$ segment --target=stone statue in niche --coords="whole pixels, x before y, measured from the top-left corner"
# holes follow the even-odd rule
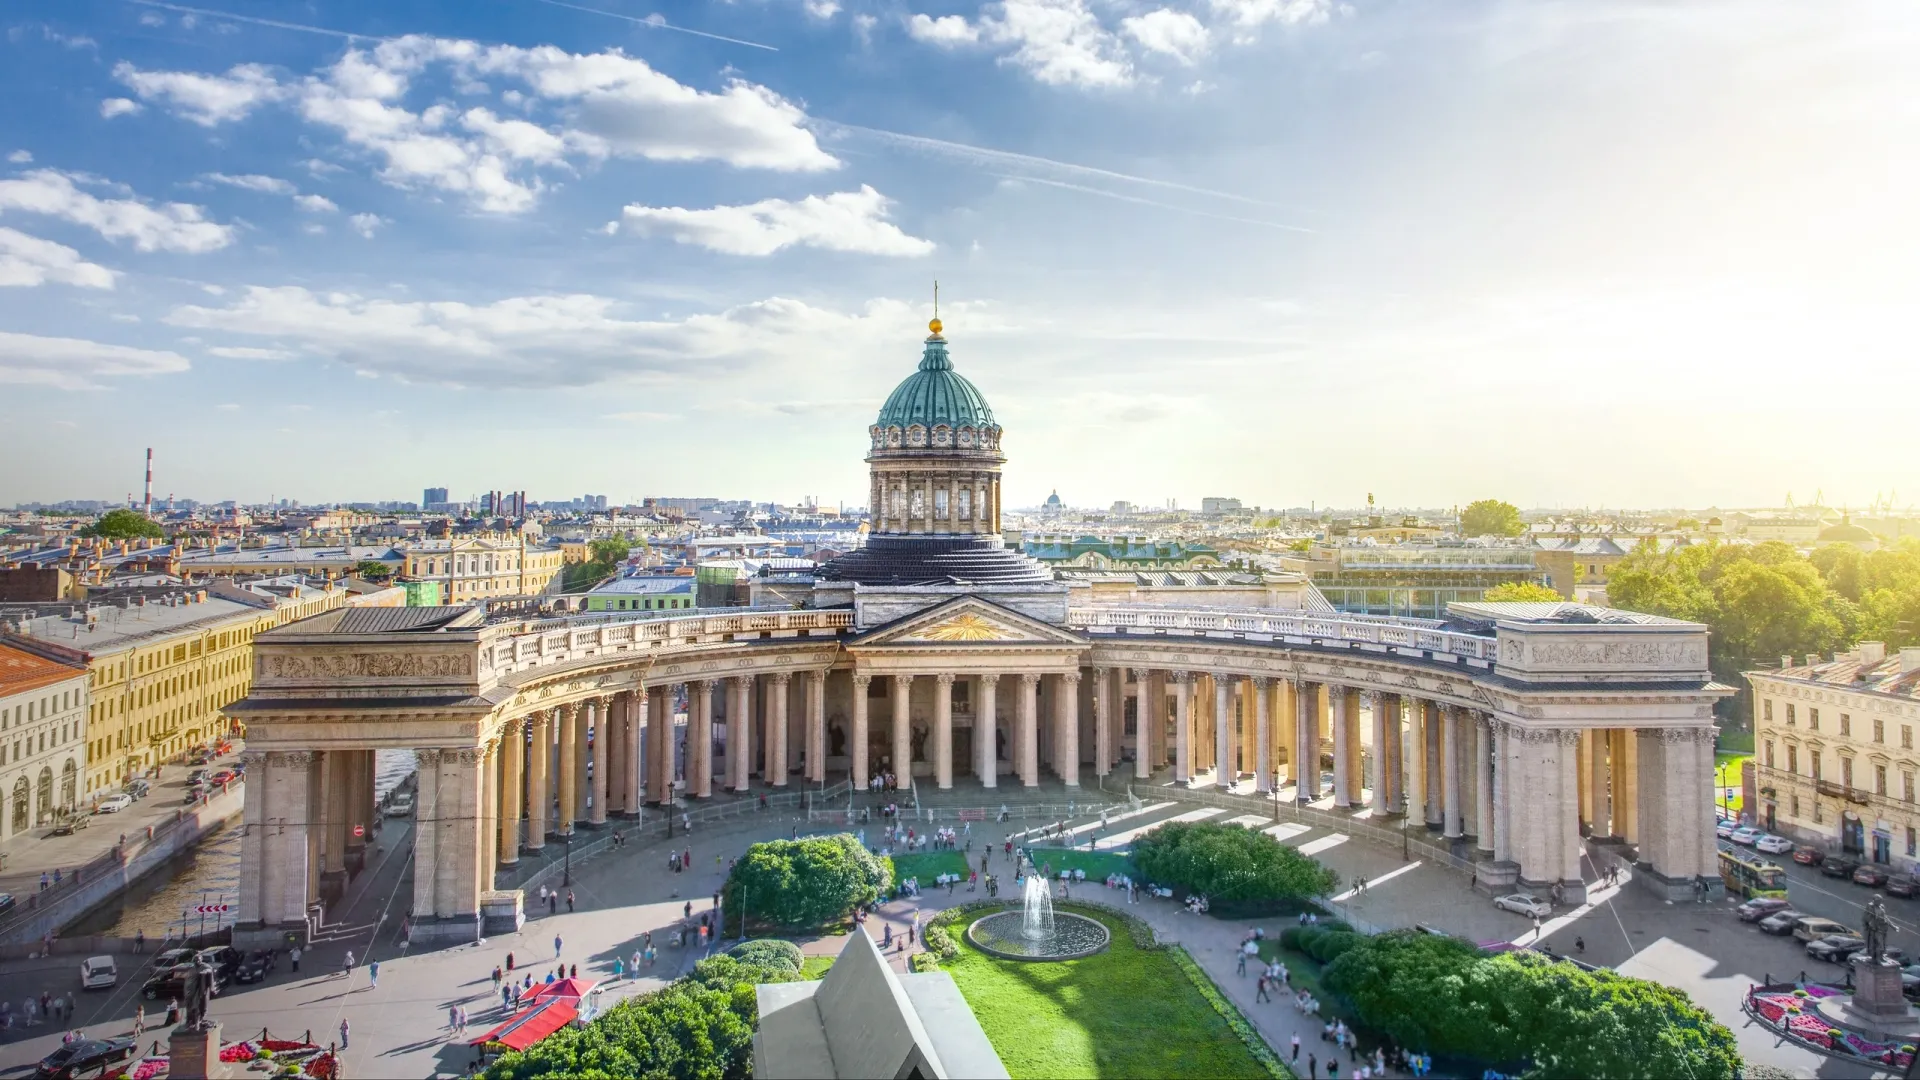
[[[924,724],[916,724],[912,726],[910,737],[912,760],[927,761],[926,744],[928,736],[928,730]]]
[[[846,733],[844,727],[837,722],[829,727],[829,756],[838,757],[844,755],[845,751]]]

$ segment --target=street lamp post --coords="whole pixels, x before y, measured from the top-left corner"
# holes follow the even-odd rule
[[[570,886],[571,882],[570,873],[570,859],[572,834],[568,833],[562,836],[564,852],[563,871],[563,887]]]

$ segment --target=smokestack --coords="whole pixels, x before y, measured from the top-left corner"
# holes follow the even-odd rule
[[[150,446],[146,451],[146,468],[143,509],[143,513],[150,518],[152,510],[153,484],[153,451]]]

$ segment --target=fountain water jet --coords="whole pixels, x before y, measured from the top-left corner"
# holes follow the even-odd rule
[[[1051,902],[1051,893],[1048,884],[1035,874],[1026,877],[1023,893],[1022,935],[1032,941],[1043,941],[1055,932],[1055,919]]]
[[[1049,882],[1036,873],[1029,873],[1024,882],[1020,908],[1002,911],[977,920],[967,928],[967,939],[976,947],[999,958],[1029,961],[1049,961],[1075,959],[1093,954],[1106,948],[1111,938],[1107,927],[1099,921],[1069,912],[1056,913],[1053,909]]]

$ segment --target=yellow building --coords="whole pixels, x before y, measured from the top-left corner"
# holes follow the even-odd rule
[[[169,760],[226,732],[219,710],[249,693],[252,679],[252,641],[259,633],[344,605],[350,596],[343,588],[316,588],[289,578],[237,585],[223,582],[195,588],[163,587],[138,590],[71,614],[26,619],[9,637],[11,644],[88,669],[84,799],[105,793],[139,772]]]
[[[524,535],[422,540],[396,547],[405,557],[401,580],[440,582],[442,604],[466,604],[486,599],[544,593],[562,569],[565,560],[562,547],[530,544]]]
[[[1746,672],[1756,700],[1754,805],[1745,812],[1761,827],[1793,839],[1908,871],[1920,863],[1920,804],[1916,800],[1920,753],[1915,747],[1916,728],[1920,728],[1920,648],[1908,647],[1889,657],[1882,642],[1862,642],[1853,650],[1828,659],[1783,657],[1780,669]]]

